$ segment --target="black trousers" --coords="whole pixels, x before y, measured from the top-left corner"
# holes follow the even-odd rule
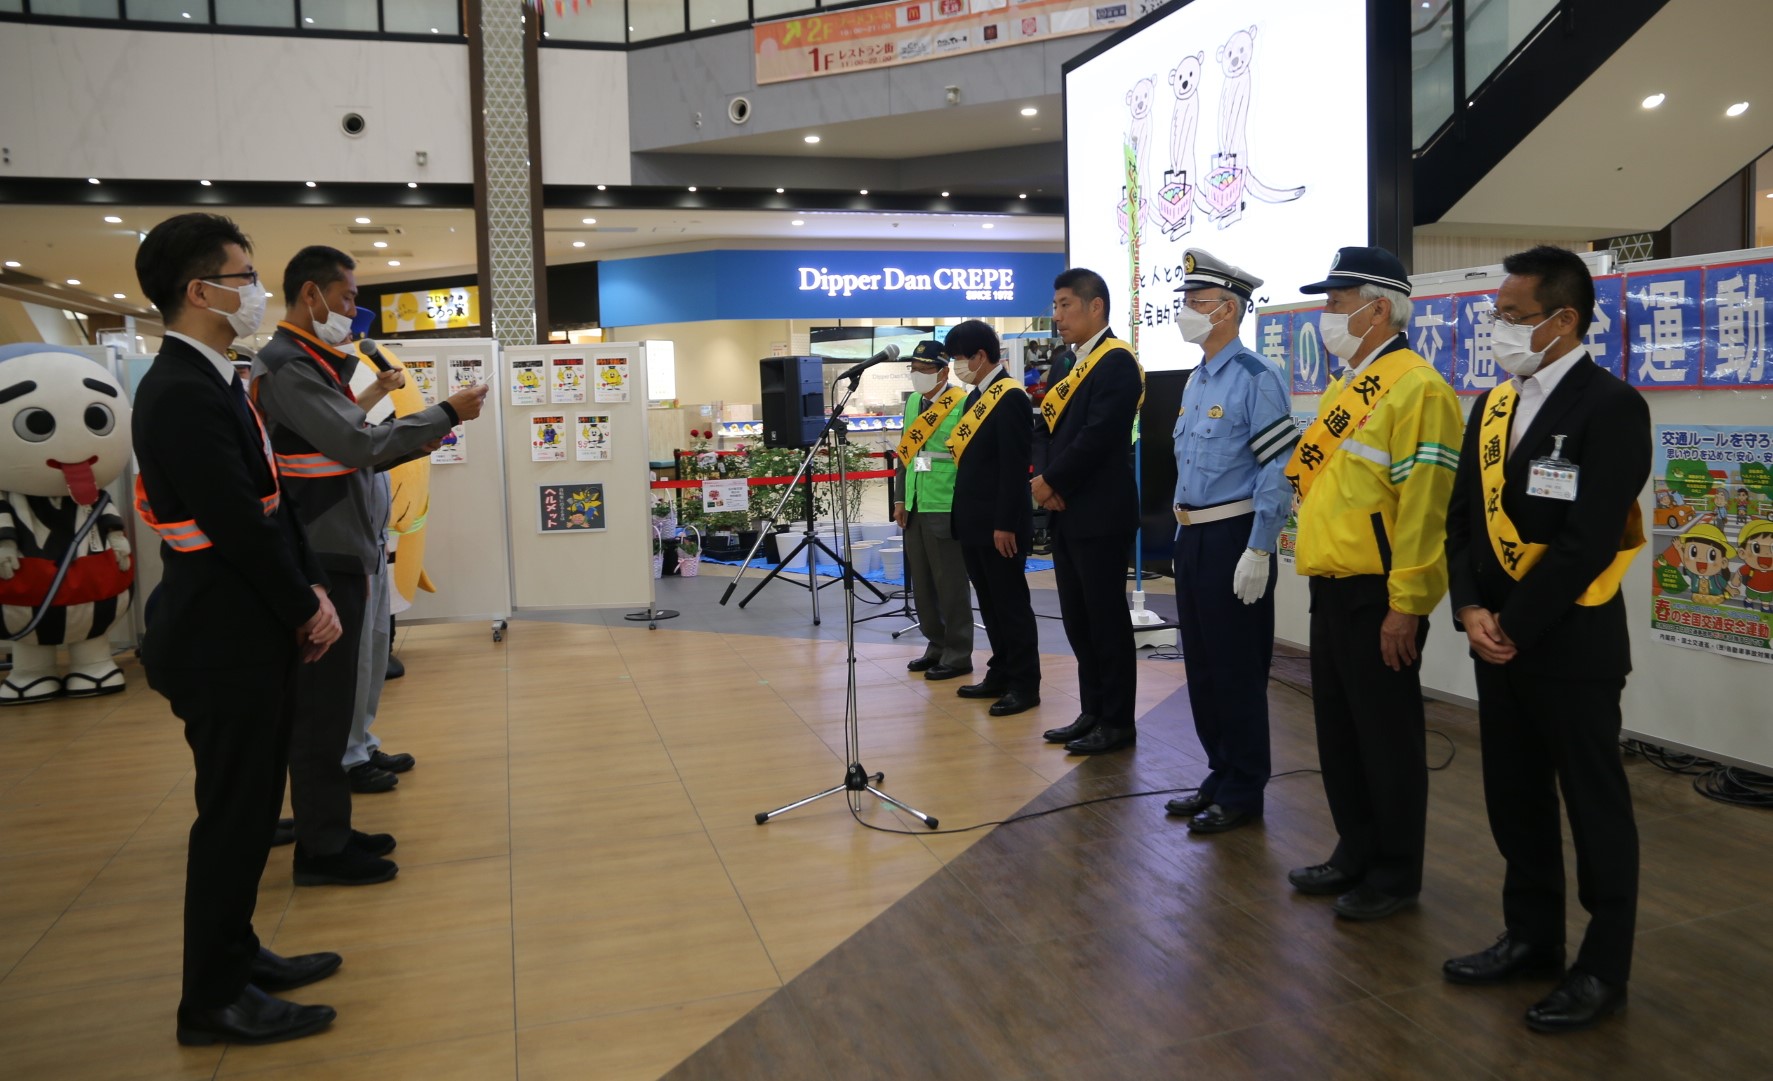
[[[1198,738],[1207,755],[1210,772],[1199,788],[1202,796],[1229,809],[1260,813],[1271,766],[1267,687],[1274,640],[1276,560],[1270,559],[1267,593],[1253,604],[1245,605],[1233,591],[1233,574],[1248,543],[1253,513],[1202,525],[1179,527],[1175,547],[1176,602],[1190,704]]]
[[[289,751],[290,794],[298,844],[305,854],[324,856],[339,853],[349,840],[352,817],[352,796],[349,779],[341,765],[350,736],[356,703],[359,651],[363,635],[369,580],[365,575],[329,570],[332,583],[330,593],[343,632],[318,662],[299,665],[294,684],[294,722]]]
[[[1485,797],[1492,833],[1507,865],[1503,896],[1505,924],[1512,937],[1537,945],[1560,946],[1565,940],[1565,880],[1558,790],[1561,785],[1577,858],[1578,897],[1591,919],[1575,963],[1580,969],[1609,983],[1624,984],[1630,976],[1638,885],[1638,841],[1629,788],[1618,747],[1623,679],[1588,680],[1523,673],[1478,661],[1476,665]]]
[[[983,682],[1008,690],[1037,695],[1041,681],[1038,633],[1025,572],[1026,539],[1019,541],[1020,553],[1012,558],[1002,557],[992,545],[962,544],[966,572],[976,594],[992,653]]]
[[[1315,721],[1324,789],[1340,842],[1328,862],[1337,869],[1397,897],[1420,892],[1424,852],[1428,787],[1426,772],[1425,719],[1420,690],[1420,662],[1396,672],[1384,664],[1380,649],[1380,629],[1389,607],[1385,578],[1378,575],[1311,579],[1310,647]],[[1428,618],[1418,622],[1417,647],[1427,640]]]
[[[1081,712],[1096,717],[1098,725],[1117,730],[1135,728],[1136,648],[1127,597],[1127,559],[1133,534],[1078,538],[1070,536],[1060,520],[1052,533],[1055,573],[1064,629],[1077,662]]]
[[[185,723],[185,738],[193,753],[197,817],[190,830],[185,889],[182,1009],[201,1010],[227,1005],[242,993],[260,944],[252,925],[259,884],[282,805],[293,704],[291,691],[296,665],[293,650],[286,664],[249,671],[182,670],[150,672],[150,683],[169,700],[173,712]]]

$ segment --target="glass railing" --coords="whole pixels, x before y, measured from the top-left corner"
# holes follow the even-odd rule
[[[1413,75],[1413,144],[1420,149],[1427,144],[1560,6],[1562,0],[1403,0],[1411,10],[1411,55]]]

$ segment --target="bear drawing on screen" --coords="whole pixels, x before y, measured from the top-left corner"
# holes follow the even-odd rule
[[[131,553],[121,516],[101,496],[103,487],[119,478],[130,457],[130,411],[121,386],[107,370],[82,355],[39,344],[0,347],[0,593],[6,635],[13,638],[13,669],[0,686],[0,705],[28,704],[61,696],[86,697],[123,691],[124,676],[112,659],[108,630],[127,611],[133,575]],[[57,646],[67,646],[71,662],[65,678],[57,670]]]
[[[1155,93],[1155,76],[1148,76],[1138,80],[1127,93],[1126,100],[1130,115],[1130,125],[1128,138],[1132,145],[1136,159],[1141,213],[1148,202],[1147,185],[1150,174],[1149,167],[1153,104]]]
[[[1199,92],[1205,53],[1183,56],[1177,66],[1169,71],[1168,79],[1175,98],[1170,131],[1170,160],[1157,193],[1157,206],[1160,228],[1173,240],[1189,232],[1192,226],[1193,187],[1189,178],[1195,175],[1195,150],[1201,104]]]
[[[1254,173],[1248,147],[1248,128],[1252,91],[1252,71],[1254,44],[1258,28],[1253,26],[1236,32],[1215,52],[1224,74],[1218,121],[1218,152],[1214,155],[1204,183],[1196,189],[1205,192],[1200,204],[1223,229],[1239,220],[1246,205],[1243,198],[1246,193],[1266,202],[1277,203],[1297,200],[1305,194],[1305,187],[1276,189],[1262,182]]]

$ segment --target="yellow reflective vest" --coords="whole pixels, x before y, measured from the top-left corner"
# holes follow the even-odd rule
[[[1454,391],[1432,366],[1423,361],[1400,376],[1360,427],[1344,439],[1299,507],[1296,570],[1307,576],[1387,575],[1390,607],[1405,613],[1428,616],[1448,588],[1445,523],[1462,439],[1463,421]],[[1330,409],[1346,383],[1346,374],[1333,380],[1320,399],[1319,416]],[[1402,336],[1383,353],[1408,347]]]

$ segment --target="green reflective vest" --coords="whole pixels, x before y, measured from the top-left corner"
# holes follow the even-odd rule
[[[904,466],[905,483],[900,498],[909,512],[948,513],[952,508],[954,486],[957,469],[952,455],[946,448],[947,441],[964,411],[964,400],[944,418],[918,455],[930,459],[929,472],[919,471],[916,467],[916,458]],[[904,422],[907,429],[927,404],[921,396],[914,393],[907,401]]]

